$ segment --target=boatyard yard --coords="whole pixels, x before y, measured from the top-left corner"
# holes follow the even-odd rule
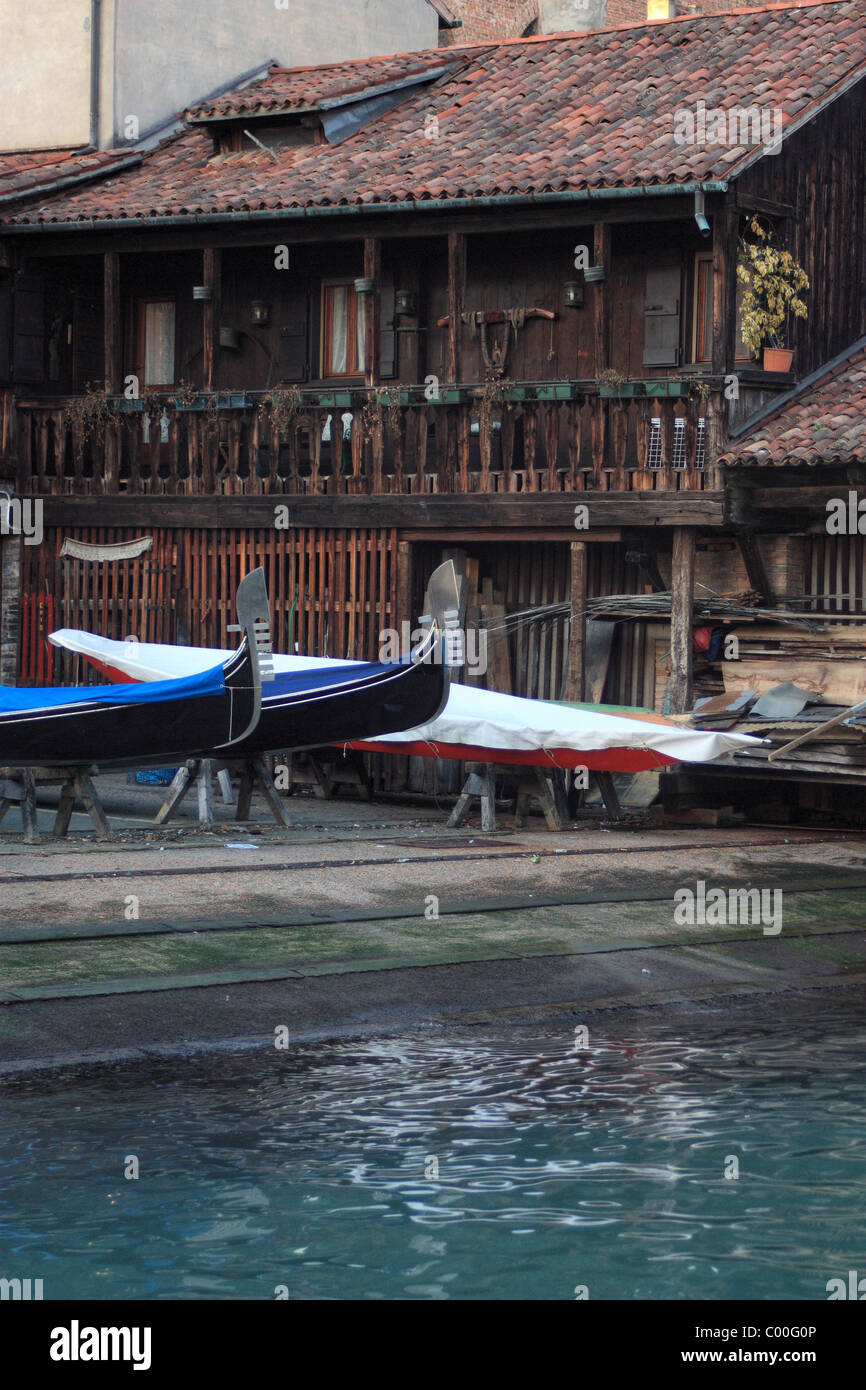
[[[284,1023],[297,1038],[506,1018],[536,1019],[556,1010],[576,1024],[597,1010],[726,1010],[736,997],[862,986],[866,964],[866,836],[851,832],[735,826],[730,829],[652,826],[633,816],[626,828],[592,820],[553,836],[536,816],[520,831],[447,830],[442,808],[297,796],[287,801],[290,829],[277,830],[262,803],[255,821],[233,825],[227,806],[213,831],[202,832],[192,818],[164,831],[146,824],[162,799],[156,789],[131,785],[116,775],[103,789],[119,843],[98,844],[83,816],[67,841],[27,846],[13,833],[0,835],[0,883],[5,911],[0,937],[0,1065],[8,1073],[87,1061],[141,1058],[148,1050],[273,1047],[274,1027]],[[676,925],[674,893],[702,881],[709,887],[782,889],[784,931],[765,921]]]

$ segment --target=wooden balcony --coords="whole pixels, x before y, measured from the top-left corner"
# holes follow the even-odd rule
[[[607,388],[595,382],[499,383],[492,387],[443,387],[438,400],[426,400],[423,388],[304,390],[283,387],[271,393],[159,395],[133,401],[99,395],[16,400],[14,442],[19,490],[42,495],[95,495],[182,496],[503,494],[553,492],[701,491],[720,487],[714,460],[718,455],[723,405],[719,389],[697,393],[684,381],[623,382]]]

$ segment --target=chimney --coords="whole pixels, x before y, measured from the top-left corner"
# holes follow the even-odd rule
[[[675,17],[677,13],[677,9],[676,0],[647,0],[647,21],[653,21],[664,20]]]
[[[539,0],[539,34],[552,34],[568,32],[584,32],[603,27],[605,22],[606,0]]]

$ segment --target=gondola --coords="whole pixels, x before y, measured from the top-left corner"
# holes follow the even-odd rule
[[[105,768],[162,766],[194,757],[251,758],[268,752],[298,750],[395,731],[437,716],[447,700],[448,672],[442,656],[441,619],[435,614],[423,641],[404,662],[351,664],[275,677],[267,636],[269,617],[263,571],[257,569],[242,582],[236,595],[241,645],[227,661],[190,677],[133,685],[39,689],[0,688],[0,765],[54,767],[93,765]],[[456,583],[451,565],[445,564],[441,578],[444,604]]]

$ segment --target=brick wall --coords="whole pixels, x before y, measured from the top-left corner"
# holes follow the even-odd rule
[[[538,17],[538,0],[449,0],[449,7],[464,22],[460,29],[439,31],[441,42],[446,45],[465,44],[520,37]],[[611,27],[623,24],[643,22],[647,15],[647,0],[606,0],[605,25]],[[678,14],[699,13],[713,13],[745,7],[755,0],[676,0]]]

